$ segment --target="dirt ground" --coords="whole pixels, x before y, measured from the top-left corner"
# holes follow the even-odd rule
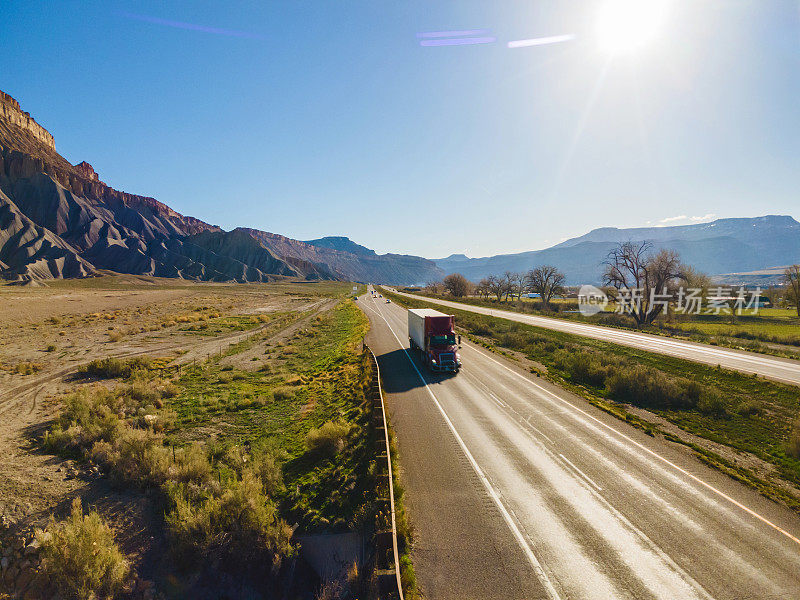
[[[147,496],[112,489],[99,473],[84,469],[72,462],[38,451],[35,439],[58,412],[62,393],[84,384],[73,376],[78,367],[96,358],[142,355],[170,358],[184,363],[201,360],[252,335],[274,335],[276,341],[292,334],[319,311],[333,306],[330,296],[336,284],[281,283],[244,285],[198,283],[150,278],[117,276],[78,281],[57,281],[46,287],[0,286],[0,454],[0,518],[6,526],[22,529],[44,524],[51,515],[64,515],[72,498],[79,494],[87,505],[94,505],[121,533],[122,548],[133,555],[146,552],[153,556],[141,560],[157,560],[158,551],[147,544],[153,532]],[[266,322],[244,329],[235,329],[236,319],[243,315],[263,315],[273,313],[288,315],[285,321]]]

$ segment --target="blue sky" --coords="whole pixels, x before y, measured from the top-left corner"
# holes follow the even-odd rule
[[[611,55],[598,41],[598,23],[606,15],[603,1],[451,2],[343,2],[293,0],[278,2],[5,2],[0,14],[0,86],[54,134],[58,150],[71,162],[90,161],[106,183],[125,191],[153,196],[179,211],[225,227],[251,226],[301,239],[342,234],[377,250],[441,257],[458,251],[473,256],[543,248],[596,227],[687,223],[702,218],[800,213],[800,3],[796,0],[664,0],[659,18],[646,23],[651,35],[638,46]],[[419,32],[485,29],[475,36],[497,41],[472,45],[421,46]],[[509,49],[508,41],[570,35],[570,41]],[[620,27],[623,43],[633,33]]]

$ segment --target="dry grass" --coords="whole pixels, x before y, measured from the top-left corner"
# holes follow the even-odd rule
[[[149,370],[154,362],[148,357],[138,357],[126,360],[114,358],[108,358],[95,360],[84,366],[78,370],[78,374],[85,377],[91,377],[111,379],[112,378],[130,378],[138,371]]]
[[[37,373],[43,369],[42,364],[30,361],[22,361],[15,364],[11,369],[12,373],[23,375],[31,375]]]
[[[176,509],[167,515],[167,525],[173,540],[173,548],[179,562],[190,564],[198,558],[202,560],[214,559],[223,561],[229,568],[240,567],[264,561],[265,557],[272,557],[273,564],[279,564],[282,557],[290,556],[295,552],[291,542],[292,528],[278,517],[275,505],[265,494],[260,477],[248,469],[240,476],[228,481],[222,493],[198,501],[193,499],[185,488],[178,489],[173,495]]]

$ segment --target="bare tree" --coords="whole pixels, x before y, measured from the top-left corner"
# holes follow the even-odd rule
[[[555,267],[550,265],[543,265],[530,270],[525,277],[528,289],[535,293],[539,294],[543,302],[545,308],[548,308],[551,300],[553,296],[563,294],[565,290],[565,275]]]
[[[515,287],[514,282],[515,274],[509,271],[505,271],[501,279],[503,293],[505,300],[508,300],[510,295],[512,295]]]
[[[487,299],[491,292],[490,285],[488,278],[482,278],[475,288],[475,292],[483,298]]]
[[[434,295],[438,295],[442,293],[443,289],[443,285],[441,281],[431,281],[426,284],[425,289],[426,292]]]
[[[526,273],[514,273],[513,276],[514,292],[516,295],[518,300],[521,300],[522,293],[525,293],[526,285]]]
[[[701,290],[702,297],[707,297],[709,289],[711,285],[711,280],[709,276],[689,266],[683,266],[682,271],[681,278],[685,283],[687,287]]]
[[[789,300],[794,302],[797,312],[798,317],[800,317],[800,264],[795,264],[786,268],[784,272],[784,280],[786,284]]]
[[[672,298],[676,281],[683,278],[685,269],[680,262],[679,255],[674,251],[664,249],[652,255],[652,245],[648,242],[635,242],[629,241],[620,244],[610,251],[605,262],[604,284],[612,287],[615,301],[626,303],[625,309],[634,319],[638,325],[649,324],[668,306]]]
[[[486,278],[487,288],[491,294],[495,295],[498,302],[502,300],[503,294],[505,290],[505,286],[503,281],[499,278],[493,275],[491,275]]]
[[[443,285],[445,290],[455,297],[462,297],[467,295],[471,284],[464,276],[458,273],[454,273],[446,276],[443,281]]]

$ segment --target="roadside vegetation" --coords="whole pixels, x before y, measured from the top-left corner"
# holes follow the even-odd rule
[[[46,450],[97,465],[113,484],[125,490],[155,491],[157,500],[162,507],[172,566],[181,577],[169,576],[173,596],[191,593],[193,585],[221,586],[229,575],[276,594],[289,576],[298,547],[294,537],[299,533],[362,531],[376,525],[375,445],[365,393],[370,379],[369,364],[360,346],[369,323],[351,300],[341,300],[333,307],[307,319],[284,336],[273,335],[293,322],[284,312],[265,318],[247,317],[247,326],[265,323],[268,327],[204,360],[176,367],[167,359],[147,357],[97,359],[80,371],[82,378],[118,380],[116,386],[100,383],[84,385],[64,397],[60,414],[41,440]],[[246,318],[229,318],[230,322],[242,323]]]
[[[568,289],[564,284],[567,277],[553,266],[542,265],[523,273],[506,272],[501,276],[491,275],[474,284],[458,273],[449,275],[442,281],[429,283],[424,289],[412,288],[405,290],[474,305],[540,315],[687,339],[694,341],[793,358],[800,358],[800,264],[785,269],[782,288],[773,286],[762,292],[762,297],[769,299],[771,307],[747,308],[744,303],[737,304],[737,292],[728,286],[715,286],[709,277],[682,263],[677,253],[664,250],[655,253],[648,242],[624,242],[612,249],[607,257],[603,279],[609,303],[605,309],[594,315],[582,315],[578,309],[577,288]],[[696,298],[706,303],[698,310],[681,311],[676,305],[679,286],[699,292]],[[633,305],[625,305],[626,290],[641,289],[641,300]],[[717,295],[733,296],[709,307],[709,297]],[[650,300],[665,291],[669,300],[666,306],[662,299]],[[620,299],[627,310],[616,312]]]
[[[72,501],[71,514],[62,522],[51,521],[46,528],[37,532],[36,538],[41,550],[42,563],[41,568],[47,579],[71,597],[81,600],[93,600],[99,598],[115,598],[124,590],[124,586],[130,575],[130,565],[116,544],[113,532],[95,510],[85,515],[79,498]]]
[[[733,316],[729,310],[716,314],[684,314],[672,312],[659,316],[647,326],[638,326],[632,317],[616,312],[616,306],[612,301],[604,311],[592,316],[586,316],[578,313],[578,301],[574,298],[553,298],[546,304],[540,299],[510,294],[499,297],[478,294],[473,291],[468,295],[455,296],[442,285],[433,284],[423,289],[414,288],[403,290],[431,297],[461,302],[472,305],[581,322],[680,338],[688,340],[794,358],[800,357],[800,322],[793,307],[762,308],[755,312],[749,309]]]
[[[633,319],[626,315],[615,312],[615,305],[610,304],[606,311],[590,316],[579,314],[577,300],[567,298],[553,299],[546,308],[542,301],[534,298],[504,298],[500,300],[475,296],[458,297],[425,289],[412,292],[435,298],[460,302],[471,305],[562,319],[590,324],[633,330],[737,349],[752,351],[788,358],[800,358],[800,322],[793,308],[762,308],[755,314],[751,311],[743,311],[742,315],[720,314],[685,315],[672,313],[659,317],[648,326],[638,327]]]
[[[382,291],[394,301],[412,308],[431,306],[456,315],[456,324],[472,336],[472,340],[489,348],[502,348],[522,353],[537,366],[533,371],[581,394],[598,406],[652,434],[659,432],[657,425],[631,413],[634,407],[644,409],[699,437],[751,454],[764,462],[765,468],[741,465],[697,445],[691,445],[702,459],[760,490],[765,496],[780,500],[800,512],[800,423],[800,394],[795,387],[732,371],[505,320],[442,306]]]

